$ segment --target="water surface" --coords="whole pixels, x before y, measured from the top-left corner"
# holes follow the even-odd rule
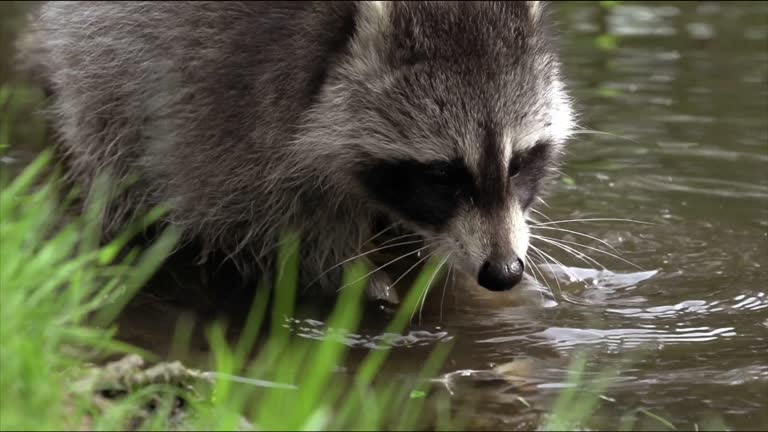
[[[652,223],[646,224],[610,220],[548,224],[532,229],[534,234],[556,238],[590,256],[578,258],[541,239],[533,242],[544,254],[532,280],[512,294],[488,293],[468,283],[431,297],[422,317],[397,343],[386,373],[394,377],[415,376],[427,355],[437,345],[450,340],[455,346],[443,371],[455,398],[475,401],[483,425],[491,429],[531,427],[530,414],[545,411],[565,385],[567,365],[575,352],[586,350],[589,359],[587,380],[604,369],[621,365],[620,373],[608,381],[601,404],[589,427],[611,429],[640,408],[663,418],[681,429],[693,429],[717,415],[732,429],[759,429],[768,423],[768,189],[768,2],[621,2],[610,8],[594,2],[558,2],[553,13],[563,33],[562,52],[567,76],[586,130],[572,141],[563,178],[537,209],[547,216],[537,216],[538,222],[616,217]],[[160,352],[166,351],[156,334],[170,334],[174,317],[159,303],[135,305],[126,337]],[[360,334],[347,340],[361,354],[378,341],[380,326],[368,322]],[[293,326],[296,333],[309,339],[323,338],[323,322],[301,317]],[[483,384],[489,370],[505,372],[509,382]],[[639,428],[664,427],[649,415],[637,414]]]

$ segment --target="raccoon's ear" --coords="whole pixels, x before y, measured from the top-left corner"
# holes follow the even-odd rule
[[[383,57],[388,35],[391,31],[391,19],[393,7],[392,2],[384,1],[356,1],[355,6],[355,29],[351,39],[350,54],[353,60],[351,65],[357,72],[364,73],[368,70],[377,70],[383,63]]]
[[[389,24],[392,8],[392,2],[386,1],[359,1],[357,4],[358,13],[357,14],[358,27],[363,33],[371,31],[375,32],[384,29]]]
[[[355,41],[361,48],[368,49],[374,49],[377,44],[381,42],[385,34],[388,30],[391,24],[392,2],[386,1],[360,1],[356,2],[357,10],[355,19],[356,23],[356,28]]]
[[[541,20],[544,13],[544,9],[546,5],[544,1],[536,0],[527,0],[526,4],[528,11],[529,17],[532,22],[536,23]]]
[[[528,21],[534,24],[538,23],[543,18],[547,4],[547,2],[538,0],[527,0],[522,2],[514,1],[501,1],[493,2],[505,13],[513,15],[515,19],[520,20],[527,18]]]

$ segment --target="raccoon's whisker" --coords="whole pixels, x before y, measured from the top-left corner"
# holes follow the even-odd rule
[[[608,252],[601,249],[579,243],[567,240],[557,239],[557,241],[565,243],[571,244],[589,249],[612,257],[633,266],[634,267],[643,271],[646,271],[642,267],[618,255],[613,254]],[[554,239],[547,237],[547,239],[554,240]]]
[[[546,286],[549,292],[553,292],[553,291],[549,283],[539,269],[536,268],[536,264],[532,257],[526,257],[526,265],[530,264],[531,270],[531,274],[535,280],[538,286]],[[537,270],[542,278],[543,283],[537,278],[535,273]],[[540,290],[536,290],[543,301],[544,297]]]
[[[430,247],[430,245],[426,245],[426,246],[399,256],[399,257],[395,258],[384,264],[372,270],[356,280],[344,285],[337,290],[338,291],[348,286],[366,278],[370,276],[376,272],[404,258],[422,251]]]
[[[450,274],[451,276],[451,285],[452,289],[455,289],[455,281],[456,271],[454,271]],[[458,303],[457,296],[455,295],[453,296],[454,300],[454,307],[457,308],[458,308]]]
[[[605,271],[606,267],[604,265],[591,257],[571,247],[562,244],[557,240],[551,238],[540,236],[532,235],[531,237],[553,245],[563,250],[574,257],[583,261],[588,265],[596,265]]]
[[[567,229],[549,226],[543,226],[531,225],[530,228],[540,229],[545,230],[551,230],[565,232],[580,236],[582,236],[601,243],[607,246],[614,251],[618,253],[618,251],[611,245],[605,241],[600,239],[593,236],[588,235],[581,232]]]
[[[432,251],[424,256],[424,257],[420,259],[402,274],[392,283],[392,288],[411,271],[415,268],[421,263],[425,261],[435,254],[438,251]]]
[[[586,129],[580,129],[572,132],[572,134],[577,135],[586,134],[605,135],[629,141],[636,144],[641,144],[640,142],[634,139],[624,136],[608,132],[596,130]]]
[[[421,324],[422,320],[422,316],[423,308],[425,304],[428,294],[431,288],[431,285],[436,277],[440,272],[443,266],[447,261],[450,256],[450,254],[444,257],[433,274],[428,282],[423,294],[422,295],[420,300],[421,304],[419,308],[419,323]],[[413,314],[412,312],[411,321],[413,318]]]
[[[537,278],[536,273],[537,269],[536,264],[532,256],[526,256],[525,260],[527,265],[530,269],[531,275],[534,279],[538,285],[544,286],[545,283],[547,287],[551,292],[551,288],[549,285],[548,281],[546,281],[539,270],[540,277],[541,276],[544,283]]]
[[[448,270],[448,271],[445,277],[443,291],[441,296],[440,309],[440,322],[442,322],[443,314],[443,308],[445,295],[447,286],[448,280],[451,276],[454,269],[454,265],[450,263]]]
[[[552,262],[563,268],[563,271],[571,277],[575,278],[575,275],[569,271],[568,267],[561,262],[550,255],[544,252],[540,249],[532,245],[530,245],[536,253],[542,257],[544,263],[548,265],[552,272]],[[553,271],[553,275],[557,281],[557,276]]]
[[[544,252],[540,249],[532,245],[533,250],[547,258],[551,261],[560,266],[566,274],[570,277],[575,280],[579,280],[579,278],[577,277],[561,262],[554,258],[550,255]],[[550,271],[553,271],[551,265],[550,263],[546,263],[550,266]],[[553,274],[557,280],[557,275],[553,272]]]
[[[375,234],[367,240],[365,242],[361,243],[360,247],[361,247],[371,242],[375,239],[397,226],[397,222],[392,223],[392,224]]]
[[[537,284],[541,284],[535,274],[532,270],[533,268],[532,264],[536,264],[533,261],[532,257],[528,256],[527,255],[524,259],[524,263],[526,267],[526,268],[531,269],[531,276],[533,277]]]
[[[546,264],[550,268],[550,272],[551,272],[554,278],[558,289],[558,293],[562,292],[562,288],[560,284],[558,275],[554,270],[551,264],[547,262],[544,256],[540,250],[536,247],[534,245],[530,245],[532,251],[536,253],[540,258],[542,264]],[[539,271],[539,273],[543,280],[548,281],[544,275],[540,268],[535,269]],[[547,282],[547,287],[552,291],[551,285]]]
[[[536,209],[532,208],[529,210],[541,216],[549,221],[551,221],[553,220],[542,212]],[[540,225],[543,223],[536,223],[536,225]]]
[[[422,235],[415,233],[408,233],[410,234],[406,234],[395,237],[391,239],[389,239],[381,243],[381,245],[385,245],[394,241],[395,241],[410,237],[419,237]]]
[[[575,222],[585,222],[608,221],[631,222],[640,224],[655,225],[654,223],[629,219],[615,218],[587,218],[583,219],[578,219],[558,220],[554,221],[550,219],[548,222],[538,223],[533,226],[551,225],[555,224]]]
[[[420,259],[408,269],[393,282],[391,286],[394,290],[395,285],[409,273],[421,263],[425,261],[438,252],[435,250],[426,255]],[[415,311],[414,309],[410,318],[412,321]]]
[[[534,266],[534,270],[539,273],[539,277],[540,277],[543,284],[549,291],[554,292],[552,288],[551,284],[544,274],[543,273],[537,266],[538,265]],[[559,292],[561,289],[558,278],[555,277],[555,281]],[[540,263],[542,264],[546,264],[545,260],[542,257]]]
[[[311,282],[307,285],[312,285],[320,279],[326,274],[336,268],[344,264],[372,253],[385,249],[398,246],[420,243],[422,240],[415,240],[413,241],[409,241],[387,246],[379,247],[354,256],[346,259],[336,264],[324,271],[319,275]]]

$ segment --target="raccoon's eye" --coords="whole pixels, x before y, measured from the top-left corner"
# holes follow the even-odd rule
[[[460,170],[458,170],[455,163],[439,161],[426,164],[423,170],[423,181],[424,181],[430,184],[442,186],[452,186],[460,184],[464,180]]]
[[[454,181],[451,174],[448,169],[440,167],[442,168],[433,168],[427,171],[427,178],[430,183],[444,185],[448,185],[453,183]]]
[[[510,178],[513,178],[518,176],[522,168],[522,160],[518,157],[514,157],[510,162],[509,168],[508,170],[508,174]]]
[[[549,144],[545,141],[538,141],[534,146],[523,153],[513,156],[509,163],[508,174],[510,178],[517,177],[524,169],[525,173],[540,170],[546,164]]]

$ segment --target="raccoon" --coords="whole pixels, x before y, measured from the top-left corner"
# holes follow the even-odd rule
[[[407,254],[427,253],[455,266],[491,291],[512,289],[523,277],[529,238],[526,215],[557,164],[574,123],[570,99],[565,90],[544,4],[535,1],[429,2],[62,2],[44,3],[31,19],[30,27],[20,44],[23,63],[42,79],[52,98],[51,112],[71,177],[88,188],[99,175],[109,175],[118,185],[130,183],[107,213],[106,232],[160,203],[171,209],[163,222],[181,228],[187,238],[202,242],[201,256],[217,251],[264,275],[273,273],[280,232],[294,228],[301,236],[301,282],[312,293],[332,294],[340,287],[342,264],[356,257],[365,261],[369,240],[381,234],[383,226],[398,225],[417,246]],[[392,282],[383,269],[371,274],[370,287],[389,287]]]

